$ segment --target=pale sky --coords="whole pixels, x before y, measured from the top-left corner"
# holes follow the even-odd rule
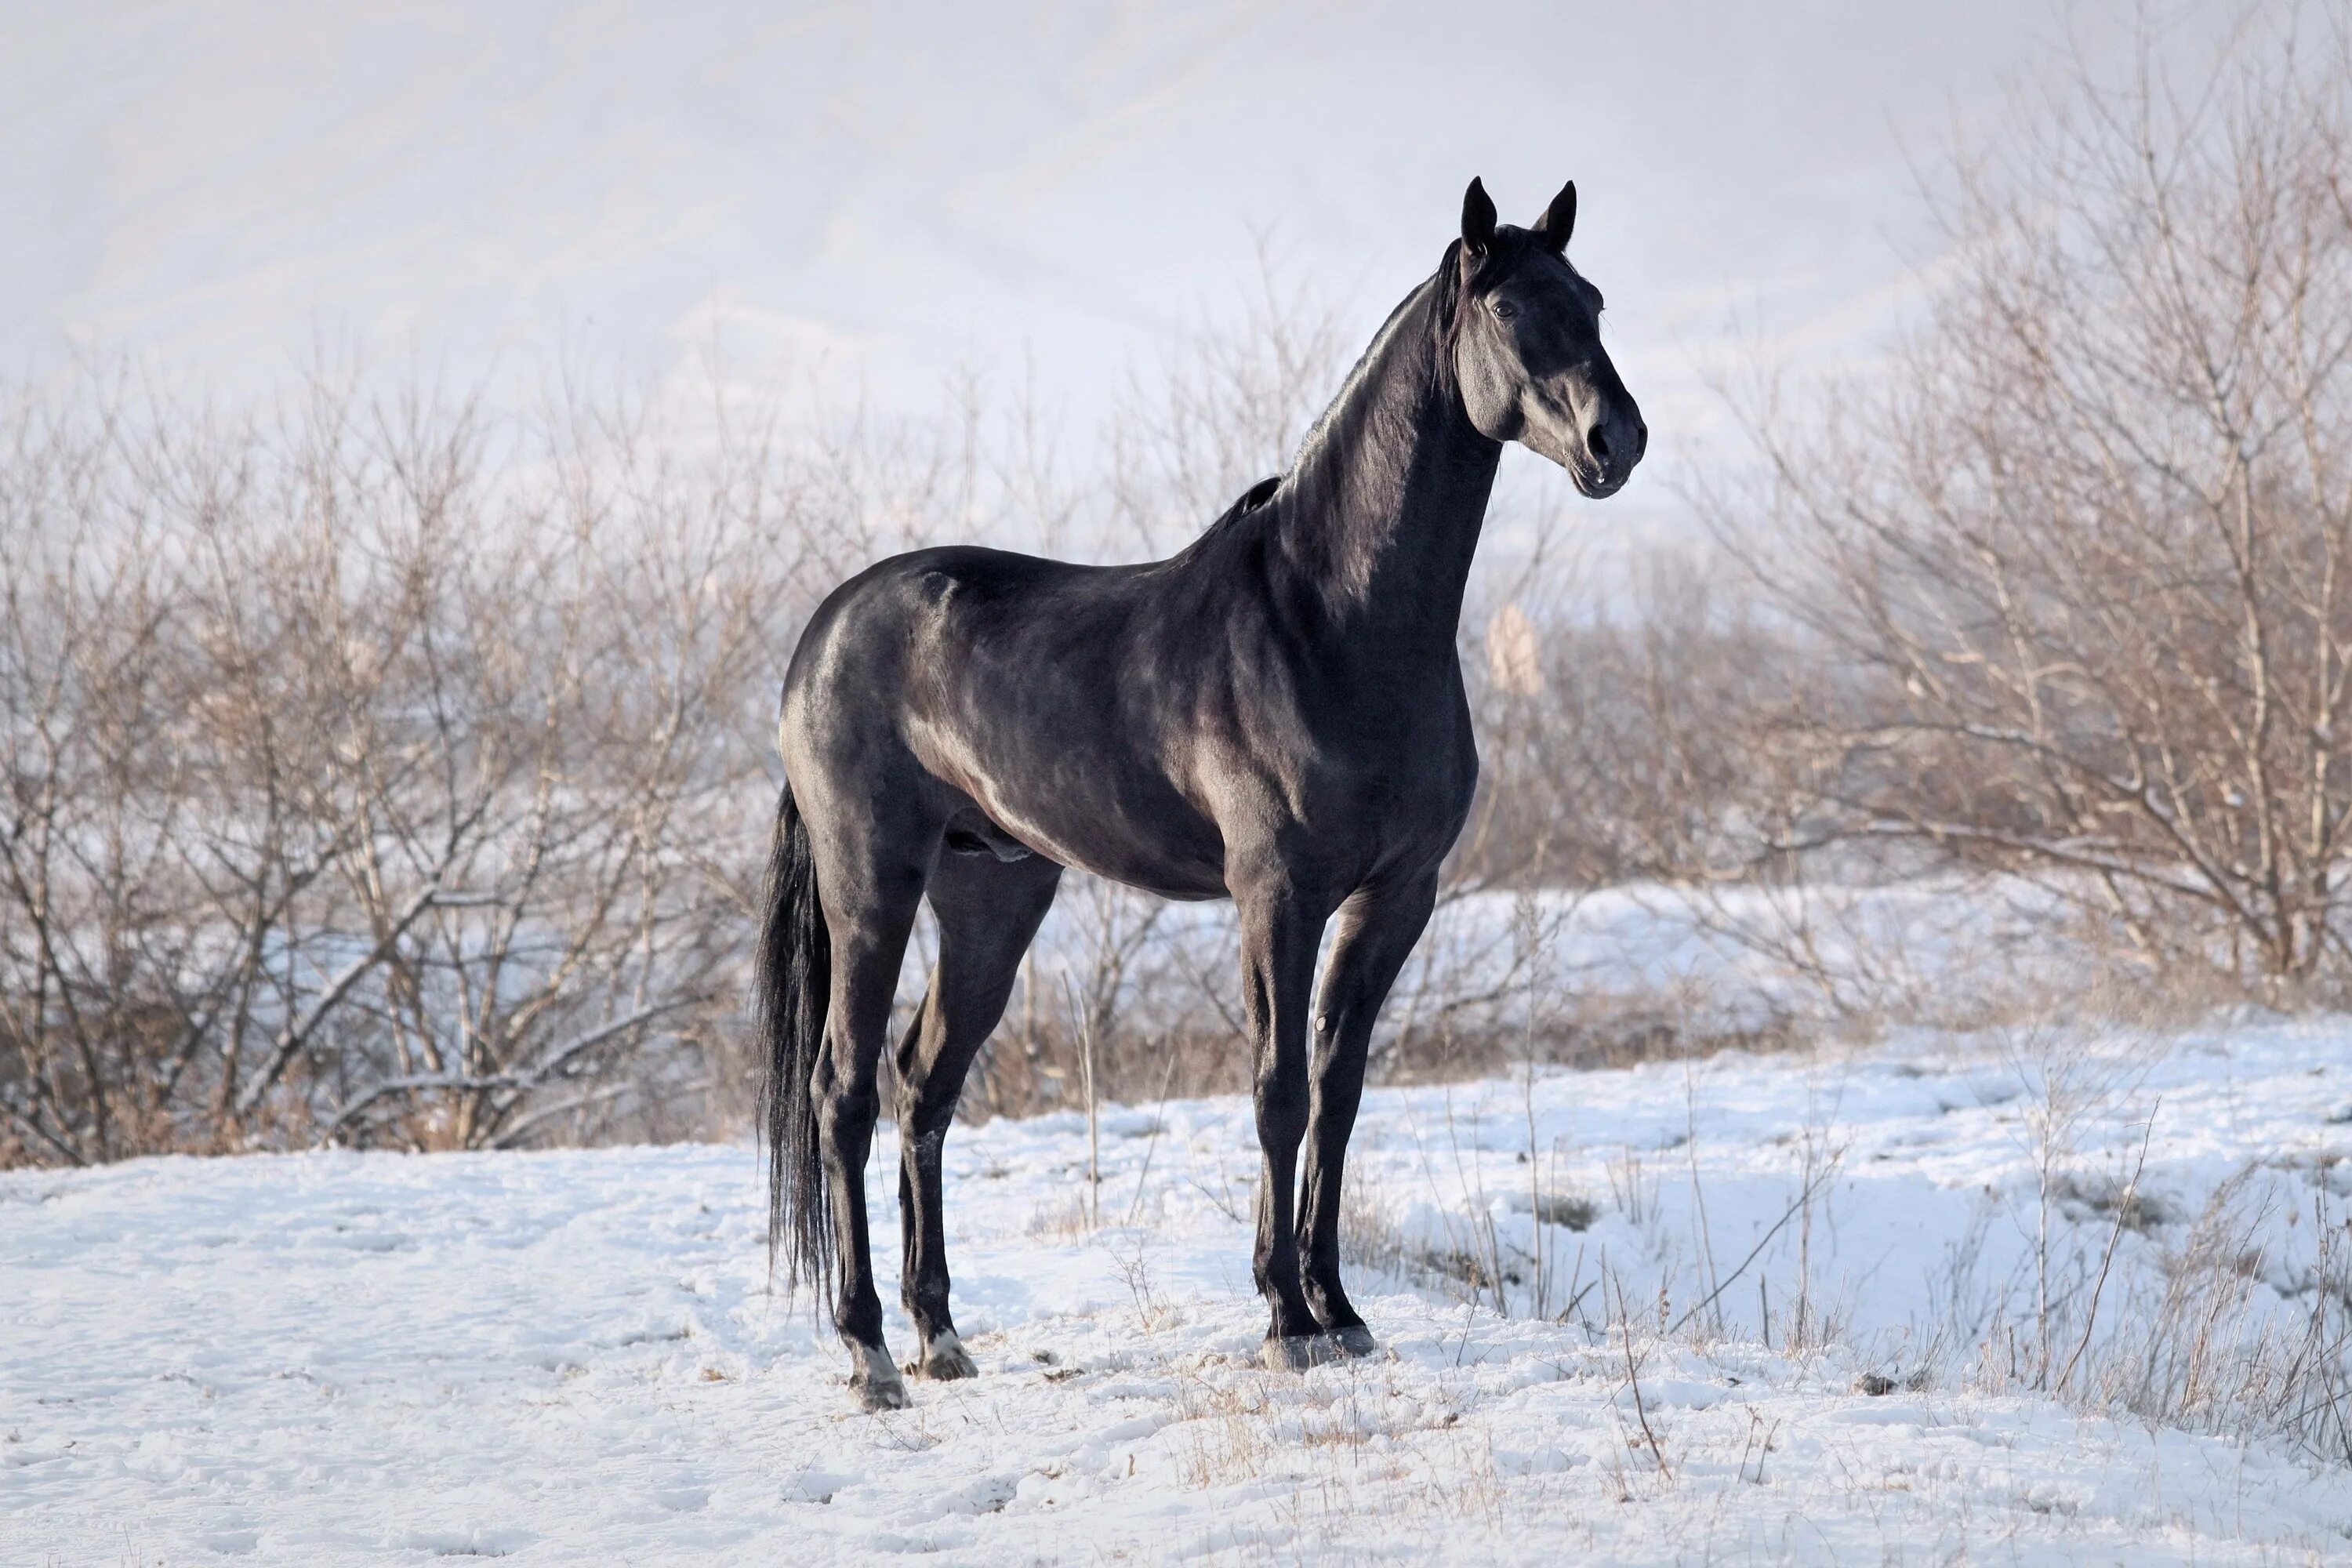
[[[1228,4],[782,5],[389,0],[373,5],[11,1],[0,21],[0,374],[47,376],[80,356],[136,356],[185,384],[245,392],[283,379],[324,340],[470,382],[544,379],[561,365],[656,381],[717,349],[730,377],[859,386],[884,406],[920,407],[959,370],[1024,374],[1048,402],[1082,412],[1204,317],[1232,316],[1265,242],[1290,282],[1340,305],[1361,337],[1437,261],[1472,174],[1522,223],[1570,175],[1582,195],[1573,258],[1608,293],[1607,341],[1654,426],[1653,468],[1671,466],[1721,423],[1707,374],[1735,345],[1862,353],[1900,310],[1934,249],[1912,167],[1999,110],[2004,85],[2047,65],[2070,34],[2112,50],[2128,31],[2128,9],[2029,0],[1906,0],[1900,4]]]

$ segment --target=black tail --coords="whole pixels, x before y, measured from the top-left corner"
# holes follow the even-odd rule
[[[821,910],[809,835],[788,783],[782,795],[768,872],[767,900],[754,982],[756,1014],[766,1049],[761,1115],[769,1164],[769,1249],[772,1272],[780,1248],[785,1263],[788,1290],[803,1281],[823,1289],[830,1285],[834,1240],[813,1083],[824,1041],[830,981],[830,937]]]

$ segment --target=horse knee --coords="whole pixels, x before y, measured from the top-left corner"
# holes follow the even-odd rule
[[[921,1125],[903,1118],[900,1124],[900,1139],[903,1163],[922,1177],[936,1180],[941,1170],[946,1129],[945,1125]]]
[[[1335,1038],[1318,1041],[1309,1069],[1313,1089],[1319,1097],[1362,1082],[1368,1054],[1362,1046]]]

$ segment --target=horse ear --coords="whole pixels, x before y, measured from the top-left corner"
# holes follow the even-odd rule
[[[1555,252],[1563,252],[1573,229],[1577,206],[1577,192],[1572,179],[1563,186],[1534,226],[1533,234]]]
[[[1485,191],[1481,180],[1474,176],[1465,192],[1462,215],[1462,237],[1466,248],[1474,254],[1482,254],[1489,248],[1494,239],[1497,219],[1495,205]]]

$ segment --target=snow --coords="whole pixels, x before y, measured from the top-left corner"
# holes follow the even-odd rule
[[[948,1145],[950,1237],[959,1323],[982,1377],[913,1387],[909,1411],[855,1414],[833,1336],[765,1288],[758,1161],[741,1145],[420,1157],[341,1152],[131,1163],[0,1178],[0,1562],[404,1563],[475,1554],[527,1562],[838,1563],[925,1552],[952,1563],[1171,1561],[2302,1563],[2352,1559],[2352,1476],[2281,1440],[2184,1430],[1987,1383],[1951,1331],[2016,1320],[2032,1285],[2036,1106],[2070,1106],[2067,1169],[2086,1190],[2147,1159],[2139,1188],[2170,1215],[2192,1215],[2234,1175],[2284,1184],[2267,1221],[2261,1310],[2294,1310],[2352,1135],[2346,1024],[2252,1019],[2174,1039],[1899,1037],[1883,1045],[1370,1093],[1350,1157],[1358,1210],[1407,1252],[1492,1242],[1511,1274],[1507,1318],[1423,1268],[1350,1268],[1381,1356],[1286,1375],[1255,1364],[1264,1316],[1248,1285],[1252,1124],[1245,1102],[1218,1099],[1105,1111],[1098,1224],[1089,1224],[1082,1116],[959,1128]],[[2089,1213],[2060,1218],[2062,1273],[2120,1242],[2106,1321],[2126,1323],[2188,1220],[2120,1232]],[[1592,1290],[1611,1292],[1652,1326],[1700,1305],[1705,1279],[1732,1279],[1694,1332],[1612,1332]],[[868,1172],[886,1300],[894,1291],[896,1172],[885,1152]],[[1825,1348],[1790,1349],[1788,1316],[1801,1287],[1833,1331]],[[1566,1194],[1592,1205],[1587,1230],[1535,1223]],[[1811,1169],[1820,1201],[1789,1220]],[[1527,1317],[1539,1287],[1562,1322]],[[894,1305],[893,1350],[912,1349]]]
[[[1468,893],[1443,902],[1400,977],[1382,1019],[1390,1034],[1440,1008],[1466,1034],[1522,1029],[1531,999],[1548,1026],[1573,1016],[1668,1018],[1686,1027],[1726,1034],[1843,1009],[1964,1016],[2011,1002],[2073,994],[2099,973],[2100,956],[2069,941],[2065,903],[2050,886],[2021,878],[1946,874],[1876,883],[1810,882],[1801,895],[1748,886],[1697,890],[1643,882],[1591,890]],[[1231,902],[1171,904],[1073,872],[1034,945],[1041,969],[1090,986],[1105,948],[1129,947],[1115,1005],[1121,1017],[1164,1028],[1213,1029],[1231,1014],[1225,988],[1239,957]],[[898,1001],[908,1009],[919,1000],[934,953],[927,915],[903,963]]]

